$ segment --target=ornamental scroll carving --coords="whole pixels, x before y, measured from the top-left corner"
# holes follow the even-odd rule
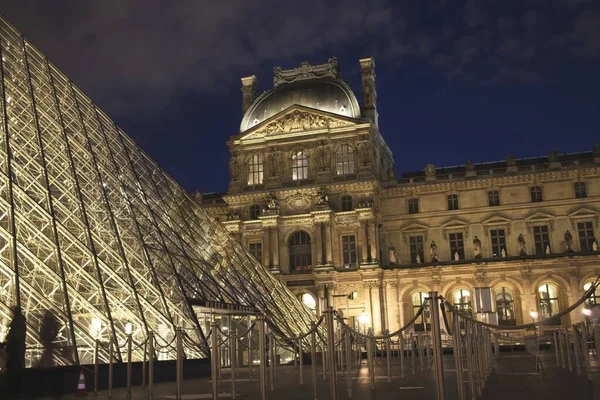
[[[337,58],[333,57],[328,60],[328,63],[314,66],[305,61],[301,63],[299,67],[287,70],[284,70],[278,66],[274,68],[274,73],[273,82],[274,86],[285,83],[290,83],[303,80],[324,78],[328,77],[338,79],[340,70],[339,69]]]

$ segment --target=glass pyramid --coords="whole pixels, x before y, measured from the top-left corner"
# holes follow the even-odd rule
[[[235,239],[145,153],[105,114],[11,25],[0,16],[0,342],[6,334],[14,305],[20,305],[27,319],[27,365],[35,365],[43,350],[39,333],[43,316],[49,309],[57,319],[59,330],[53,353],[55,364],[91,363],[96,338],[122,346],[131,328],[134,343],[142,343],[151,331],[155,333],[158,347],[171,344],[177,327],[182,327],[194,343],[201,344],[205,335],[189,299],[220,302],[257,307],[282,333],[293,335],[305,330],[315,316]],[[208,351],[205,345],[192,346],[187,339],[186,354],[190,357],[204,357]],[[103,347],[98,354],[102,363],[107,361],[109,351]],[[142,357],[142,346],[134,346],[134,359]],[[173,358],[175,353],[172,343],[165,358]],[[117,359],[125,359],[125,348],[116,353]]]

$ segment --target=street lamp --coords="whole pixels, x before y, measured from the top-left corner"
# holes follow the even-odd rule
[[[358,316],[359,324],[363,326],[366,331],[366,326],[368,322],[369,318],[367,314],[364,311]]]
[[[537,311],[531,310],[530,315],[532,318],[534,323],[536,322],[534,321],[538,318],[538,314],[539,315]]]

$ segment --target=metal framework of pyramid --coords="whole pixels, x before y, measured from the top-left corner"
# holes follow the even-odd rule
[[[130,328],[135,343],[142,343],[150,332],[155,332],[158,347],[171,344],[177,327],[183,328],[195,343],[202,343],[204,333],[189,299],[197,299],[257,307],[282,332],[291,335],[305,331],[314,316],[307,308],[169,176],[5,19],[0,17],[0,308],[0,341],[5,335],[12,316],[11,307],[20,305],[27,319],[27,365],[34,365],[43,350],[38,334],[44,313],[49,309],[56,317],[60,328],[54,358],[58,364],[91,362],[96,338],[122,346]],[[203,357],[207,352],[193,346],[185,348],[188,356]],[[103,348],[98,355],[106,363],[109,351]],[[134,358],[141,358],[139,346],[134,352]],[[166,358],[175,356],[171,349]]]

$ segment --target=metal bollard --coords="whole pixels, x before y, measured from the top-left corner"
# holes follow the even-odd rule
[[[495,348],[494,349],[495,353],[495,357],[498,358],[499,356],[499,334],[497,331],[496,334],[494,336],[494,344]]]
[[[312,399],[317,400],[317,372],[316,359],[317,355],[316,348],[316,326],[315,322],[311,322],[311,373],[313,393]]]
[[[438,294],[435,290],[429,293],[430,308],[432,312],[432,332],[433,344],[434,366],[434,374],[436,381],[436,394],[437,400],[443,400],[445,395],[444,384],[444,380],[443,357],[441,337],[440,316],[440,310]]]
[[[98,396],[98,378],[99,368],[98,364],[99,360],[99,341],[97,338],[95,341],[95,345],[93,358],[94,362],[94,385],[93,390],[94,396]]]
[[[177,328],[175,333],[176,335],[176,358],[177,356],[176,363],[176,399],[181,400],[182,396],[182,389],[183,363],[183,341],[182,332],[181,328]]]
[[[351,355],[352,351],[351,346],[351,335],[350,330],[348,327],[345,331],[345,335],[346,357],[346,367],[347,387],[348,399],[352,399],[352,383],[351,370],[352,364]]]
[[[237,353],[237,335],[235,330],[230,330],[230,360],[231,382],[231,387],[232,399],[236,399],[236,375]]]
[[[249,324],[247,337],[248,349],[249,370],[249,380],[251,381],[253,378],[252,373],[253,363],[252,340],[251,342],[252,331],[250,328],[250,318],[249,320]]]
[[[557,341],[559,348],[560,362],[560,366],[564,369],[566,369],[566,365],[565,354],[563,337],[560,330],[555,330]]]
[[[465,343],[468,373],[469,389],[471,399],[474,400],[477,398],[476,391],[476,384],[474,374],[473,372],[474,366],[472,350],[472,331],[470,322],[467,320],[464,321],[465,327]],[[459,326],[460,328],[460,321]]]
[[[409,344],[410,348],[410,353],[412,368],[412,374],[415,375],[415,358],[414,339],[414,335],[412,331],[410,335],[410,340]]]
[[[423,341],[424,335],[422,334],[417,336],[418,356],[419,354],[420,369],[422,373],[424,370],[423,350]]]
[[[303,384],[303,357],[302,342],[300,338],[297,342],[298,349],[298,353],[299,361],[298,359],[299,365],[299,378],[300,386],[304,385]]]
[[[109,346],[109,374],[108,381],[109,379],[108,388],[108,400],[112,399],[113,378],[114,366],[114,354],[113,343],[113,339],[111,338]]]
[[[259,372],[260,382],[261,396],[261,400],[266,400],[266,337],[265,330],[264,317],[260,315],[257,319],[259,336],[259,353],[260,365]]]
[[[335,366],[335,343],[334,320],[333,308],[329,306],[326,314],[327,330],[327,353],[329,372],[330,400],[337,400],[337,378]]]
[[[131,383],[132,373],[132,334],[129,334],[127,340],[127,394],[126,396],[127,400],[131,400],[132,398],[131,388],[132,382]]]
[[[404,340],[403,333],[400,333],[399,340],[399,354],[400,360],[401,378],[404,379],[405,377],[404,354],[404,349],[405,345]]]
[[[144,344],[143,352],[142,367],[142,378],[141,387],[144,388],[146,387],[146,370],[147,366],[146,362],[147,350],[147,341],[145,341]]]
[[[153,399],[153,391],[154,369],[154,333],[149,331],[148,340],[148,351],[149,349],[148,358],[148,398],[151,400]]]
[[[388,336],[385,340],[386,346],[387,367],[388,377],[388,383],[391,383],[392,381],[391,359],[391,350],[392,352],[391,344],[391,340]],[[389,330],[390,329],[386,330],[386,335],[389,335]]]
[[[581,375],[581,362],[580,358],[581,348],[579,338],[579,334],[578,329],[576,324],[572,325],[573,329],[573,351],[575,356],[575,360],[576,370],[577,375]]]
[[[570,335],[568,329],[565,328],[564,331],[565,343],[569,372],[573,372],[572,367],[571,354],[571,350]]]
[[[590,394],[592,389],[593,391],[592,381],[591,368],[589,350],[589,346],[588,342],[589,334],[588,329],[586,324],[582,324],[583,345],[584,357],[586,372],[586,377],[588,381],[588,389]]]
[[[274,391],[274,382],[276,365],[275,354],[275,342],[274,344],[275,339],[274,335],[270,331],[269,336],[269,352],[270,364],[269,373],[270,391]]]
[[[322,364],[323,376],[323,380],[325,380],[327,379],[327,375],[328,367],[327,368],[328,363],[327,356],[326,345],[324,341],[322,344],[321,342],[322,358]]]
[[[432,365],[432,361],[431,359],[433,351],[433,343],[432,339],[429,335],[425,335],[426,341],[426,348],[425,346],[426,351],[428,367],[428,370],[430,370]]]
[[[453,354],[455,359],[455,363],[457,382],[457,386],[458,400],[464,400],[466,399],[464,391],[463,364],[463,359],[461,343],[461,334],[458,314],[453,314]]]
[[[218,352],[218,338],[217,334],[218,326],[214,320],[211,324],[211,329],[212,333],[211,340],[211,376],[212,396],[213,400],[217,400],[218,396],[217,368],[218,358],[217,354]]]
[[[370,335],[367,339],[367,363],[369,375],[371,391],[375,389],[374,369],[373,360],[373,344],[372,333],[370,329],[368,333]]]

